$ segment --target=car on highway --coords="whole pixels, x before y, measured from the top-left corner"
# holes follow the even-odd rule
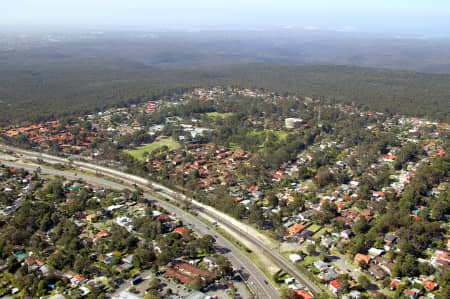
[[[139,277],[135,279],[132,281],[133,286],[134,285],[136,285],[142,282],[143,281],[142,277]]]
[[[118,285],[121,285],[124,281],[125,280],[118,278],[120,279],[115,279],[114,282],[115,283]]]

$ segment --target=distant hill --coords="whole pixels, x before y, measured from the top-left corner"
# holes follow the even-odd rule
[[[0,43],[0,61],[31,62],[37,60],[50,61],[91,57],[112,57],[126,60],[142,67],[175,68],[194,67],[211,65],[241,63],[281,63],[304,64],[330,64],[413,70],[423,72],[450,73],[450,39],[400,38],[393,36],[355,33],[297,30],[268,30],[270,31],[198,32],[157,32],[153,33],[137,32],[107,32],[102,35],[85,33],[62,34],[50,42],[46,34],[34,40],[29,37],[22,40],[20,36],[10,36],[8,42]]]
[[[219,65],[207,67],[175,69],[163,69],[151,68],[135,62],[113,57],[80,57],[78,58],[50,58],[46,59],[24,58],[20,61],[0,61],[0,125],[5,126],[12,122],[34,121],[64,115],[95,110],[167,94],[171,91],[180,91],[193,87],[224,85],[265,88],[282,92],[294,92],[301,95],[332,99],[364,105],[374,110],[429,117],[449,121],[450,75],[331,65],[316,65],[258,64]]]
[[[449,104],[449,76],[444,74],[418,73],[413,71],[441,73],[450,73],[450,41],[445,39],[410,39],[352,33],[322,32],[299,30],[279,30],[259,32],[163,32],[155,33],[129,32],[97,34],[81,33],[59,35],[56,41],[49,42],[46,34],[32,40],[18,36],[10,36],[9,41],[0,45],[0,125],[7,125],[11,121],[29,121],[96,109],[165,94],[170,90],[217,84],[229,84],[270,88],[281,92],[290,91],[304,95],[330,98],[367,105],[373,109],[448,120]],[[396,71],[392,69],[401,69],[410,71]]]

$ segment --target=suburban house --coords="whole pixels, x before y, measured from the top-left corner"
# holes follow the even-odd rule
[[[333,294],[337,296],[339,292],[344,290],[345,288],[342,283],[338,280],[334,280],[330,282],[330,290]]]
[[[289,258],[293,263],[296,263],[303,260],[302,256],[301,256],[297,254],[291,254],[290,253]]]
[[[355,255],[354,261],[357,263],[364,262],[366,266],[367,265],[370,263],[371,259],[371,257],[363,254],[358,253],[358,254]]]
[[[290,235],[294,235],[298,234],[307,227],[299,223],[297,223],[292,226],[288,228],[288,231]]]
[[[377,280],[381,280],[388,276],[388,274],[384,271],[383,270],[380,266],[373,264],[371,264],[368,270],[368,272],[374,276]]]

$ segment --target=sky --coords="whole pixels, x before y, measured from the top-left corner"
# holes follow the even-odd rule
[[[46,26],[56,29],[60,28],[125,29],[140,29],[144,30],[167,29],[183,30],[234,29],[246,30],[276,28],[303,28],[311,30],[329,30],[430,35],[450,35],[450,0],[445,0],[2,0],[0,4],[0,25],[11,27],[18,26]]]

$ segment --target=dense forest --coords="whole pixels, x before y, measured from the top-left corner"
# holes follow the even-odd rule
[[[225,65],[212,67],[184,69],[155,69],[124,60],[106,57],[102,58],[50,59],[27,57],[7,62],[0,62],[0,106],[0,125],[5,126],[15,122],[37,121],[75,113],[83,113],[111,106],[128,104],[181,92],[193,87],[223,85],[247,88],[264,88],[277,91],[281,94],[290,93],[322,99],[332,99],[358,105],[378,111],[419,116],[449,122],[450,75],[419,73],[415,72],[330,65],[295,65],[261,64]]]

